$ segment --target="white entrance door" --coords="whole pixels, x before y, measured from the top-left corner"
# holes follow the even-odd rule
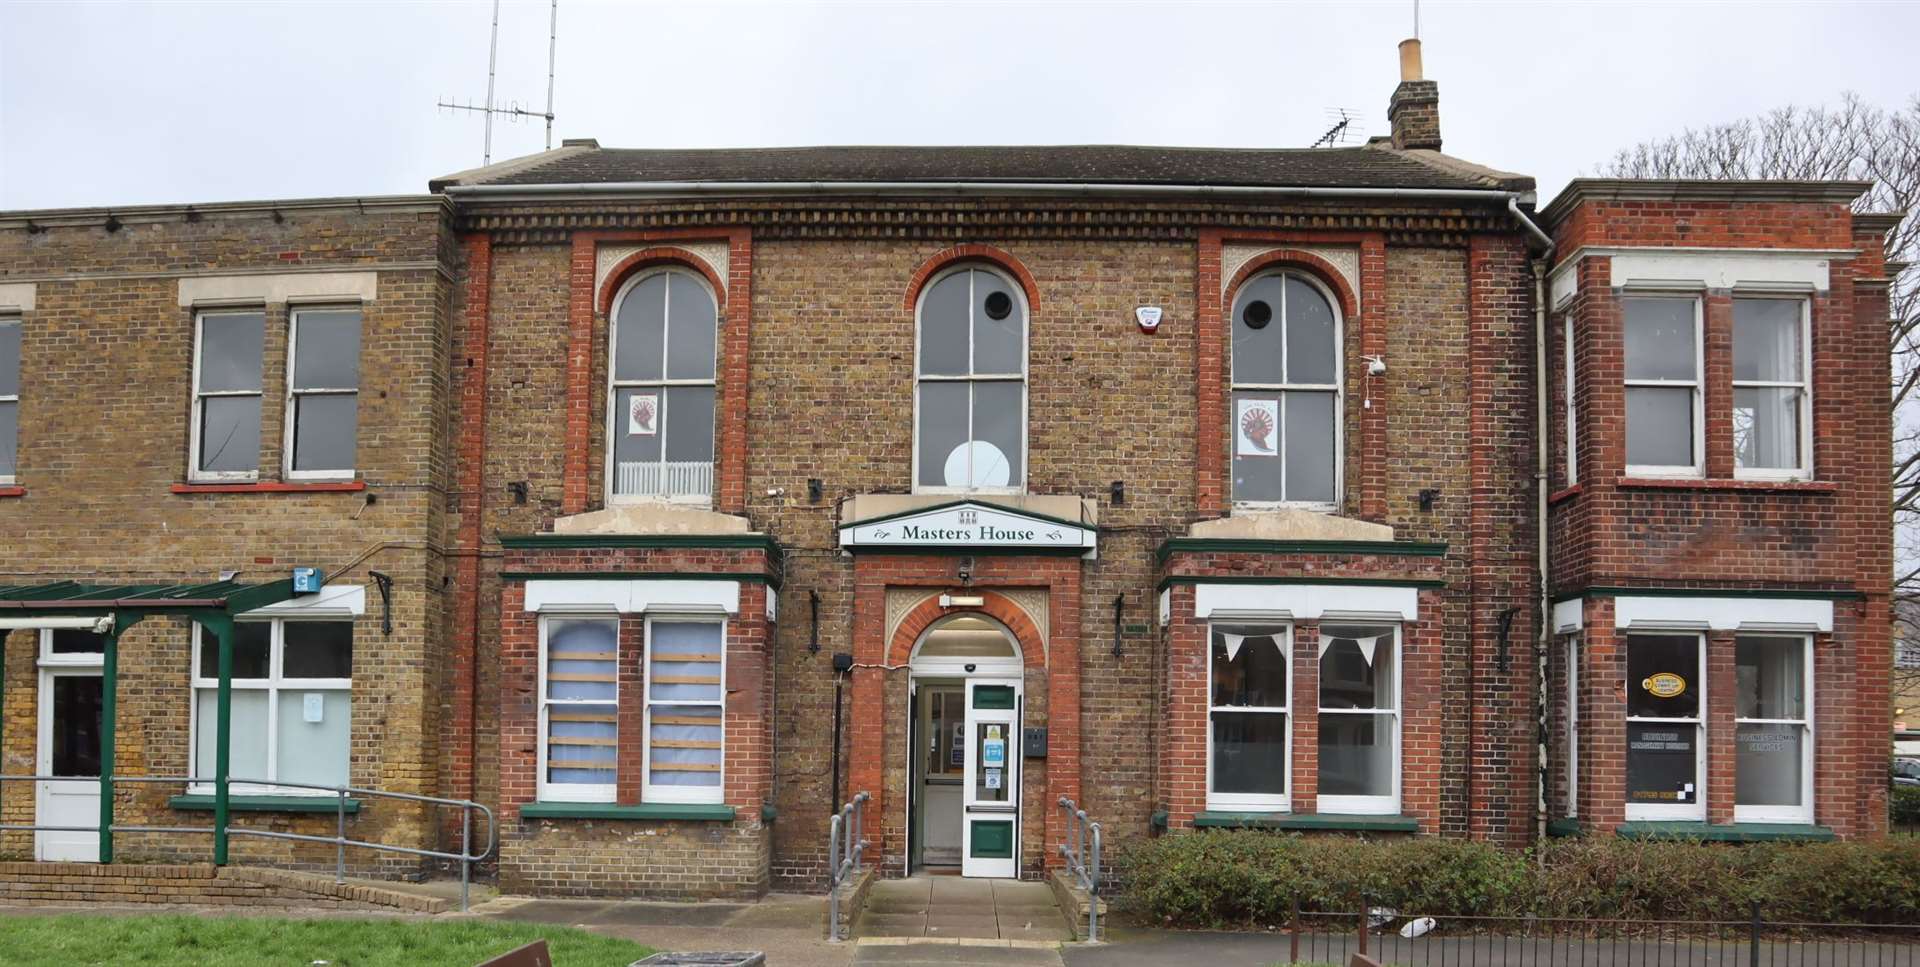
[[[58,778],[36,782],[36,825],[89,826],[95,830],[71,832],[37,831],[35,841],[36,860],[47,861],[99,862],[101,721],[103,681],[99,668],[43,668],[40,678],[37,774]]]
[[[969,679],[966,683],[964,770],[963,783],[962,872],[964,876],[1009,878],[1018,876],[1019,789],[1021,684],[1019,680]]]

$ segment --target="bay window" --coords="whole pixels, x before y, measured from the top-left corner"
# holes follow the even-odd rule
[[[1733,441],[1737,476],[1767,479],[1796,479],[1810,476],[1810,394],[1808,390],[1808,302],[1804,299],[1772,298],[1734,298],[1733,303]]]
[[[1397,813],[1399,809],[1399,745],[1398,626],[1324,624],[1320,629],[1318,735],[1318,810],[1327,813]]]
[[[326,795],[325,790],[282,785],[340,786],[349,784],[353,635],[352,621],[280,620],[234,622],[231,694],[229,772],[235,791],[278,792],[290,795]],[[214,777],[217,736],[218,639],[196,623],[192,676],[194,692],[191,776],[210,781]],[[195,791],[212,791],[209,783],[198,783]]]
[[[1705,820],[1703,730],[1705,661],[1703,637],[1696,633],[1678,634],[1632,634],[1627,637],[1626,724],[1626,818],[1630,820]]]
[[[264,311],[201,312],[197,318],[191,446],[190,479],[208,481],[257,479],[260,457],[262,378],[265,318]]]
[[[1026,439],[1027,310],[1021,289],[1001,273],[978,265],[953,270],[924,287],[917,310],[914,488],[921,492],[1018,492],[1024,487]]]
[[[618,619],[612,617],[542,618],[539,698],[540,769],[537,794],[541,801],[614,802],[618,739]]]
[[[1210,694],[1207,804],[1209,808],[1227,810],[1284,811],[1289,808],[1291,751],[1290,746],[1290,667],[1293,631],[1289,625],[1223,625],[1210,627]]]
[[[298,309],[292,313],[286,421],[286,469],[288,480],[352,477],[355,468],[360,347],[362,315],[358,308]]]
[[[1621,299],[1625,364],[1627,467],[1629,475],[1660,476],[1698,476],[1702,470],[1700,299],[1693,297],[1656,297],[1640,296]]]
[[[1256,277],[1239,288],[1231,313],[1232,451],[1233,500],[1249,506],[1288,505],[1331,510],[1338,505],[1341,407],[1340,322],[1332,299],[1318,283],[1299,273],[1277,272]]]
[[[716,298],[705,281],[684,268],[667,267],[640,275],[628,283],[615,300],[611,331],[608,425],[608,490],[612,501],[643,499],[704,502],[711,498],[713,486],[718,312]]]
[[[1811,706],[1811,640],[1808,636],[1742,635],[1736,639],[1735,682],[1736,775],[1735,822],[1811,822],[1812,759]]]
[[[647,622],[646,715],[645,761],[642,797],[644,801],[716,803],[723,801],[725,623],[719,621],[649,618]]]

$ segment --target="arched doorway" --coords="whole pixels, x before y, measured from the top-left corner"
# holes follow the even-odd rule
[[[999,621],[980,612],[959,612],[938,619],[922,632],[910,659],[909,796],[908,869],[986,877],[1018,876],[1021,751],[1018,746],[1023,712],[1023,657],[1015,634]]]

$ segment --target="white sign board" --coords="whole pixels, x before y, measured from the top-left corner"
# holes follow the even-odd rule
[[[1096,542],[1096,528],[1090,525],[1079,525],[971,502],[963,502],[849,524],[839,528],[840,544],[844,547],[925,547],[929,549],[952,546],[1023,548],[1080,548],[1091,552]]]

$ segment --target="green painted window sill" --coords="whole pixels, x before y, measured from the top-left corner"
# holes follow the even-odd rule
[[[1198,828],[1261,828],[1299,831],[1324,830],[1399,833],[1418,833],[1418,819],[1402,815],[1309,814],[1204,811],[1195,815],[1193,825]]]
[[[1616,827],[1616,835],[1630,839],[1690,839],[1714,842],[1816,841],[1829,841],[1835,838],[1831,828],[1807,824],[1765,823],[1743,823],[1727,825],[1715,825],[1702,822],[1626,822]]]
[[[669,804],[665,803],[631,804],[542,802],[526,803],[519,808],[522,818],[569,819],[668,820],[730,822],[735,819],[735,808],[722,804]]]
[[[253,795],[244,796],[230,795],[229,800],[229,811],[243,812],[315,813],[336,814],[341,809],[337,798],[328,796],[315,797],[297,796]],[[215,796],[194,794],[173,796],[168,801],[169,808],[185,811],[213,811],[215,807]],[[349,798],[345,801],[344,812],[356,815],[362,809],[362,800]]]

